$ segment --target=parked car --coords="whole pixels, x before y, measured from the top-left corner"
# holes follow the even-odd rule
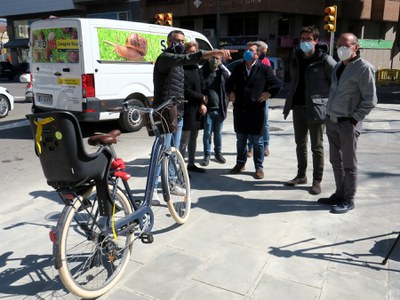
[[[6,88],[0,86],[0,118],[3,118],[7,116],[9,112],[9,111],[13,110],[14,106],[14,98],[9,92]]]
[[[31,81],[31,74],[29,73],[24,73],[20,75],[19,80],[22,83],[27,83],[27,85],[25,91],[25,102],[32,102],[33,104],[33,97],[34,99],[33,93]]]
[[[272,69],[273,69],[275,75],[282,81],[284,81],[284,77],[285,71],[284,64],[282,59],[278,57],[268,57],[269,61],[270,59]],[[242,59],[238,59],[233,61],[227,65],[227,67],[232,73],[232,71],[235,67],[237,65],[242,61]]]
[[[12,81],[17,73],[15,68],[10,62],[6,61],[2,61],[1,63],[0,61],[0,77],[2,78],[6,78]]]

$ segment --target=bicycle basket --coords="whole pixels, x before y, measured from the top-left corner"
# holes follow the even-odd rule
[[[154,113],[153,118],[158,129],[161,134],[173,133],[177,130],[178,126],[178,122],[177,105],[175,104],[170,104],[165,107],[160,111]],[[148,115],[146,115],[146,126],[149,136],[154,136],[153,130],[151,126],[150,120]]]

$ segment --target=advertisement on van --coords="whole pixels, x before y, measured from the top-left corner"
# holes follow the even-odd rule
[[[65,27],[67,28],[55,28],[34,30],[32,35],[33,39],[32,48],[32,62],[37,63],[43,63],[47,62],[52,63],[79,63],[79,48],[77,28]]]
[[[167,37],[164,35],[150,34],[134,32],[130,31],[105,28],[97,28],[100,56],[100,60],[107,61],[125,61],[148,62],[154,62],[157,58],[166,47],[166,41]]]

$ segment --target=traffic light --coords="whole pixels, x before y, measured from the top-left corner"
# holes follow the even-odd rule
[[[165,13],[165,21],[164,25],[171,26],[173,26],[173,13]]]
[[[324,20],[326,24],[324,25],[324,29],[329,32],[336,32],[337,11],[337,7],[336,5],[332,5],[325,8],[324,12],[325,14]]]
[[[165,15],[163,13],[159,13],[154,16],[155,20],[155,24],[161,25],[165,25]]]

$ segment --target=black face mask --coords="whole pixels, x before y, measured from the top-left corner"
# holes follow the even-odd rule
[[[175,53],[176,54],[183,54],[184,52],[184,45],[181,43],[176,43],[174,42],[171,47],[171,52]]]
[[[259,56],[259,60],[263,60],[265,58],[265,54],[263,53]]]

